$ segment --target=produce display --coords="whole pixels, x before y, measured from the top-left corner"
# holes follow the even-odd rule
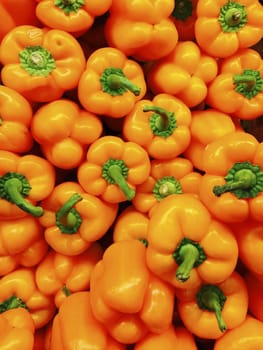
[[[263,1],[256,0],[0,0],[0,7],[0,334],[0,349],[28,350],[263,350]]]

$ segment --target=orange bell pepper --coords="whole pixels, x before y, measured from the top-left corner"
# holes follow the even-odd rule
[[[169,350],[181,349],[188,350],[196,350],[198,349],[193,335],[183,326],[177,327],[171,325],[168,329],[160,334],[149,333],[141,340],[136,343],[133,350],[158,350],[162,349]]]
[[[236,54],[224,59],[221,61],[219,74],[214,79],[209,86],[206,101],[208,105],[218,109],[223,112],[228,113],[237,118],[243,120],[251,120],[260,117],[263,112],[262,104],[263,102],[263,60],[259,52],[249,48],[247,49],[239,50]]]
[[[150,1],[143,1],[125,0],[123,1],[113,0],[110,10],[110,14],[106,20],[105,27],[105,35],[108,45],[120,49],[126,56],[131,56],[137,60],[142,61],[156,60],[169,54],[177,44],[178,36],[178,32],[176,27],[170,17],[174,7],[174,1],[170,0],[162,1],[158,0]]]
[[[180,99],[168,94],[157,94],[151,99],[143,99],[137,102],[131,112],[124,117],[122,132],[124,139],[135,142],[143,147],[148,153],[150,157],[157,159],[171,159],[182,154],[189,144],[191,136],[190,132],[191,114],[190,110]]]
[[[36,203],[47,197],[53,190],[55,183],[55,171],[53,166],[45,159],[39,156],[32,154],[19,155],[8,151],[0,150],[0,219],[18,218],[24,216],[28,213],[36,217],[43,215],[43,209]]]
[[[1,43],[0,50],[0,62],[2,63],[1,76],[3,84],[4,85],[13,89],[20,93],[29,100],[35,102],[46,102],[55,100],[61,97],[64,92],[76,88],[81,74],[84,70],[85,66],[85,57],[82,48],[76,39],[70,34],[61,30],[42,28],[36,26],[26,25],[22,25],[10,30]]]
[[[45,239],[51,248],[58,253],[71,256],[80,254],[87,250],[91,245],[105,234],[115,220],[117,214],[118,208],[117,204],[108,203],[93,195],[86,193],[78,183],[73,181],[65,181],[55,187],[50,196],[40,203],[44,210],[44,215],[39,220],[42,225],[45,229]]]
[[[151,171],[149,176],[145,182],[137,187],[136,195],[132,201],[135,208],[143,213],[148,213],[151,217],[151,213],[162,199],[172,194],[190,193],[199,195],[198,194],[199,183],[201,179],[201,174],[194,171],[193,165],[188,159],[179,157],[169,160],[157,160],[155,159],[151,161]]]
[[[101,261],[96,264],[91,274],[90,287],[91,305],[92,311],[96,319],[103,324],[114,339],[124,344],[131,344],[141,340],[149,331],[158,334],[168,329],[172,322],[173,311],[174,307],[174,289],[154,275],[150,273],[146,263],[145,253],[147,248],[143,243],[138,240],[133,239],[115,242],[108,246],[105,251]]]
[[[123,210],[122,210],[116,218],[113,228],[112,235],[113,241],[116,242],[124,240],[129,240],[134,239],[142,241],[147,246],[148,242],[147,238],[148,230],[149,217],[145,214],[136,210],[133,205],[130,205]]]
[[[39,25],[39,22],[36,16],[35,10],[36,10],[36,0],[1,0],[0,7],[0,20],[1,24],[0,31],[0,43],[4,36],[11,30],[17,26],[22,25]]]
[[[48,253],[36,268],[36,283],[39,289],[43,294],[50,295],[54,298],[55,304],[58,309],[68,296],[69,295],[79,291],[88,290],[90,285],[90,278],[91,272],[96,263],[101,259],[103,251],[99,243],[95,242],[85,251],[79,255],[73,256],[64,255],[51,250]]]
[[[30,314],[27,309],[21,308],[7,310],[0,314],[0,348],[8,350],[33,350],[34,341],[35,327],[33,320]]]
[[[199,0],[175,0],[174,3],[175,3],[173,11],[171,15],[171,18],[177,29],[178,33],[179,41],[186,41],[190,40],[194,41],[195,39],[195,22],[197,17],[196,13],[196,9],[198,1]]]
[[[154,62],[149,70],[147,77],[147,80],[149,88],[154,94],[163,93],[171,94],[179,99],[189,107],[195,107],[204,101],[207,95],[208,85],[217,75],[218,71],[218,65],[216,59],[203,53],[194,41],[179,41],[170,54]]]
[[[215,341],[214,346],[214,350],[226,350],[224,349],[233,350],[237,349],[242,350],[252,350],[261,349],[263,346],[263,322],[260,321],[248,314],[244,322],[240,325],[232,329],[227,332],[220,338]]]
[[[209,143],[217,139],[226,134],[231,133],[237,130],[241,130],[241,128],[236,121],[236,118],[232,118],[231,116],[216,109],[207,107],[205,110],[193,110],[191,113],[192,117],[190,127],[191,139],[189,144],[187,148],[183,153],[184,156],[191,161],[194,167],[199,170],[203,171],[203,154],[206,147]]]
[[[14,90],[2,85],[0,87],[0,146],[1,150],[5,150],[14,152],[19,153],[24,153],[29,151],[33,145],[33,140],[30,128],[31,123],[32,119],[32,108],[30,104],[22,95],[18,93]]]
[[[208,145],[204,151],[203,162],[203,166],[205,173],[202,177],[200,184],[199,196],[202,201],[216,218],[224,222],[229,223],[243,222],[248,219],[253,219],[262,221],[263,215],[262,201],[263,199],[263,143],[259,143],[255,137],[249,133],[236,131],[223,136]]]
[[[89,145],[102,135],[103,127],[101,120],[95,115],[80,108],[77,103],[70,100],[62,99],[57,100],[42,105],[35,113],[31,125],[31,131],[34,139],[40,144],[42,152],[47,160],[55,166],[64,169],[72,169],[80,165],[84,159],[84,155]]]
[[[28,267],[37,266],[44,257],[48,250],[48,246],[43,236],[43,229],[36,218],[28,215],[22,218],[6,220],[0,220],[0,276],[2,276],[13,271],[20,266]]]
[[[86,156],[86,160],[78,167],[77,174],[78,181],[85,191],[93,195],[101,197],[104,201],[112,203],[118,203],[133,199],[135,195],[137,186],[145,181],[149,175],[150,171],[150,159],[147,152],[141,146],[134,142],[124,141],[121,137],[108,135],[99,138],[90,145]]]
[[[201,282],[212,283],[219,283],[226,279],[235,269],[238,257],[238,246],[234,234],[228,227],[212,217],[210,213],[203,203],[195,195],[183,193],[181,194],[173,194],[163,199],[158,205],[151,215],[148,227],[148,240],[149,244],[146,252],[147,263],[152,272],[175,287],[181,289],[189,289],[200,286]]]
[[[120,50],[110,47],[103,47],[93,51],[87,59],[86,67],[79,80],[78,87],[78,97],[81,104],[87,111],[100,115],[104,115],[116,118],[121,118],[131,111],[136,101],[140,100],[146,94],[146,84],[143,71],[140,65],[134,60],[130,59]]]
[[[259,321],[263,322],[263,277],[262,273],[261,275],[256,274],[252,271],[248,270],[244,275],[244,276],[248,291],[248,305],[249,313],[255,317]]]
[[[85,348],[88,349],[113,350],[125,350],[125,345],[121,344],[110,337],[105,329],[94,317],[91,310],[90,293],[89,291],[82,291],[73,294],[68,297],[59,308],[58,312],[54,318],[51,330],[50,345],[49,350],[80,350]]]
[[[23,308],[28,310],[34,322],[36,330],[46,325],[51,320],[55,313],[55,306],[52,298],[41,293],[36,284],[35,279],[35,268],[19,268],[14,271],[0,278],[0,313],[4,312],[10,309]]]
[[[263,10],[262,6],[258,0],[240,0],[236,1],[226,0],[199,0],[197,7],[197,18],[195,24],[195,38],[200,48],[212,56],[221,58],[230,56],[236,52],[239,48],[246,48],[254,45],[261,40],[263,33],[263,29],[262,25],[263,19]]]
[[[245,281],[241,275],[234,271],[230,276],[220,283],[216,284],[203,284],[198,288],[188,289],[185,293],[176,293],[177,297],[177,304],[179,315],[185,327],[194,335],[203,339],[218,339],[228,330],[234,329],[243,323],[248,313],[248,293]]]
[[[35,0],[38,2],[36,6],[36,16],[45,26],[56,29],[63,30],[72,34],[75,36],[80,36],[93,26],[94,21],[96,16],[101,16],[108,11],[111,5],[112,0],[104,0],[99,2],[86,0],[79,0],[75,1],[61,0],[53,1],[55,0]]]

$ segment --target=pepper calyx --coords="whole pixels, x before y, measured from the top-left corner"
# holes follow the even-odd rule
[[[152,105],[145,105],[143,108],[143,112],[153,112],[149,118],[149,122],[152,132],[155,136],[159,136],[165,138],[166,138],[173,134],[173,133],[177,127],[177,122],[174,113],[167,110],[161,107]]]
[[[175,1],[175,5],[173,10],[171,14],[171,16],[178,20],[186,21],[188,18],[192,16],[193,10],[193,5],[192,0],[178,0],[180,1]]]
[[[28,308],[26,304],[23,300],[18,297],[14,295],[11,296],[11,297],[4,301],[5,302],[0,303],[0,313],[2,313],[9,310],[18,308],[22,307],[21,308],[29,309]]]
[[[262,79],[259,71],[252,69],[244,69],[242,73],[243,74],[235,74],[233,77],[233,82],[235,86],[235,91],[241,94],[247,98],[249,100],[253,98],[262,91],[263,87],[263,79]]]
[[[227,1],[225,5],[220,8],[220,13],[218,19],[221,26],[223,32],[238,32],[241,28],[245,26],[247,22],[247,16],[246,7],[243,5],[237,2],[230,0],[228,1]]]
[[[68,15],[73,12],[77,12],[85,3],[85,1],[83,0],[54,0],[54,5],[59,8],[67,15]]]
[[[179,181],[173,176],[165,176],[157,180],[152,191],[155,198],[159,201],[160,201],[164,198],[172,194],[181,194],[183,193],[181,185]]]

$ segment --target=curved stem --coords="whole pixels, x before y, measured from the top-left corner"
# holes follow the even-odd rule
[[[128,200],[132,200],[135,195],[135,190],[130,187],[126,181],[126,180],[123,175],[121,169],[118,165],[111,165],[108,170],[108,173],[110,177],[114,180],[115,184],[117,184]]]
[[[263,85],[263,79],[262,79],[259,71],[251,69],[246,69],[241,73],[243,74],[235,74],[233,77],[233,82],[235,86],[235,91],[241,94],[248,99],[250,99],[254,97],[259,93],[262,91]]]
[[[174,131],[176,129],[177,125],[174,113],[167,110],[161,107],[152,105],[145,105],[143,108],[143,112],[154,112],[150,117],[149,121],[151,129],[154,135],[159,136],[166,138],[171,135]]]

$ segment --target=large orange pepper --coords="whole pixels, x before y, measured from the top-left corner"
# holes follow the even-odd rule
[[[32,318],[30,314],[27,309],[21,308],[7,310],[0,314],[0,346],[2,349],[23,350],[33,350],[35,333],[35,325]]]
[[[257,118],[263,114],[263,110],[262,106],[263,102],[263,59],[260,54],[260,53],[253,49],[249,48],[246,49],[238,50],[236,54],[221,60],[219,73],[211,83],[209,86],[206,100],[206,104],[223,112],[228,113],[237,118],[243,120],[249,120]]]
[[[150,159],[148,154],[137,142],[125,141],[119,136],[106,135],[99,138],[90,145],[86,156],[86,160],[78,167],[77,174],[78,181],[85,191],[93,195],[101,197],[104,200],[111,203],[118,203],[133,199],[135,195],[137,186],[145,181],[149,175],[150,171]]]
[[[136,343],[133,350],[158,350],[162,349],[169,350],[181,349],[188,350],[198,350],[194,337],[185,327],[181,326],[174,327],[172,324],[167,330],[159,334],[149,333],[141,340]]]
[[[142,339],[148,332],[161,333],[166,330],[171,325],[174,306],[174,288],[150,273],[146,263],[145,255],[147,248],[143,243],[135,239],[115,242],[108,246],[105,251],[101,261],[96,264],[91,274],[90,286],[91,304],[92,311],[99,322],[103,324],[114,339],[125,344],[132,344]]]
[[[240,0],[236,1],[226,0],[199,0],[197,7],[197,18],[195,24],[195,38],[200,48],[212,56],[217,57],[227,57],[232,55],[240,48],[246,48],[254,45],[261,40],[263,33],[263,28],[262,24],[263,20],[263,8],[258,0]]]
[[[255,318],[248,314],[244,322],[240,325],[232,329],[227,332],[221,337],[215,341],[214,346],[214,350],[236,350],[234,349],[243,350],[255,350],[263,348],[263,322]]]
[[[36,26],[22,25],[14,28],[5,36],[1,43],[0,50],[0,61],[3,66],[1,70],[1,76],[3,84],[19,92],[30,101],[39,102],[46,102],[56,100],[62,96],[64,92],[76,88],[81,74],[84,70],[85,66],[85,57],[82,48],[76,39],[70,34],[61,30],[42,28]]]
[[[78,85],[78,97],[81,104],[87,111],[100,115],[104,115],[116,118],[121,118],[131,111],[136,101],[140,100],[146,94],[146,84],[142,67],[134,60],[128,58],[121,50],[110,47],[103,47],[95,50],[90,54],[87,60],[86,67],[80,78]]]
[[[0,219],[15,218],[24,216],[28,213],[36,217],[43,215],[43,209],[38,205],[38,202],[49,196],[53,189],[55,184],[56,176],[54,168],[48,161],[40,156],[29,154],[19,155],[9,151],[0,150]]]
[[[113,203],[108,203],[93,195],[86,193],[78,183],[73,181],[65,181],[55,187],[50,196],[41,202],[41,205],[44,209],[44,215],[39,219],[45,230],[45,239],[51,248],[58,253],[71,256],[80,254],[87,250],[92,244],[106,234],[116,217],[118,209],[118,205]]]
[[[192,163],[187,158],[177,157],[170,160],[151,160],[151,171],[149,176],[145,182],[137,187],[136,194],[132,201],[133,204],[136,209],[151,216],[152,211],[157,207],[159,202],[164,198],[172,194],[189,193],[198,194],[199,183],[202,175],[194,170]]]
[[[0,31],[0,42],[6,34],[15,27],[19,25],[39,25],[39,22],[36,16],[35,10],[36,10],[36,0],[1,0],[0,7],[0,20],[1,24]]]
[[[163,93],[155,95],[152,100],[148,99],[143,99],[137,102],[131,112],[124,117],[122,132],[124,139],[135,142],[144,148],[152,158],[159,159],[171,159],[182,154],[189,144],[191,136],[190,130],[191,116],[191,111],[181,100],[171,95]]]
[[[125,0],[121,1],[113,0],[110,10],[110,14],[105,23],[105,35],[108,45],[117,48],[127,55],[131,56],[137,60],[142,61],[156,60],[169,54],[177,44],[178,38],[178,31],[170,16],[174,7],[174,0],[168,0],[164,1],[160,0],[147,1]]]
[[[199,197],[213,215],[218,219],[224,222],[230,223],[243,222],[248,219],[263,220],[263,209],[262,205],[263,197],[263,143],[258,142],[254,136],[248,133],[240,131],[231,132],[210,143],[205,149],[203,159],[203,168],[205,173],[202,177],[200,184]]]
[[[7,274],[0,279],[0,313],[5,312],[6,310],[19,308],[21,307],[27,309],[30,313],[35,325],[36,329],[43,327],[52,319],[56,311],[54,302],[52,297],[41,293],[36,284],[35,279],[35,268],[19,268]]]
[[[184,156],[191,161],[193,165],[196,169],[203,170],[203,154],[206,147],[209,143],[217,139],[226,134],[231,133],[237,130],[241,130],[241,128],[236,121],[236,118],[232,118],[231,116],[216,109],[207,107],[205,110],[193,110],[190,115],[192,115],[190,127],[191,139],[189,144],[187,148],[183,153]]]
[[[111,5],[112,0],[104,0],[99,2],[91,0],[79,0],[75,1],[61,0],[53,1],[55,0],[36,0],[38,3],[35,10],[37,18],[46,26],[51,28],[63,30],[72,34],[75,36],[79,36],[81,35],[93,26],[94,21],[97,16],[101,16],[108,11]]]
[[[111,338],[105,329],[94,317],[91,308],[90,295],[90,291],[81,291],[68,296],[60,307],[55,317],[54,317],[51,329],[50,342],[49,350],[78,350],[85,349],[112,350],[124,350],[126,346]]]
[[[24,153],[29,151],[33,145],[33,140],[30,128],[31,123],[32,119],[32,108],[29,102],[20,94],[14,90],[2,85],[0,87],[0,146],[1,150],[5,150],[14,152],[19,153]]]
[[[6,220],[0,220],[0,276],[2,276],[13,271],[20,266],[28,267],[35,266],[43,259],[48,250],[48,246],[43,236],[43,228],[35,217],[28,215],[24,216],[26,217]]]
[[[209,211],[197,197],[191,194],[181,193],[183,194],[173,194],[163,199],[158,205],[151,215],[148,227],[148,246],[146,255],[149,268],[158,276],[179,289],[190,289],[198,286],[204,281],[207,283],[219,283],[226,279],[235,269],[238,257],[238,246],[234,234],[228,227],[212,217]]]
[[[102,121],[95,115],[80,108],[77,103],[70,100],[63,99],[59,99],[43,105],[35,112],[32,120],[31,127],[32,137],[40,144],[41,149],[47,160],[57,167],[64,169],[72,169],[80,165],[84,158],[85,151],[91,143],[101,136],[103,129]]]
[[[59,308],[66,298],[71,294],[79,291],[88,290],[90,285],[90,278],[91,272],[96,263],[101,259],[103,251],[99,243],[95,242],[84,252],[75,256],[71,256],[58,253],[52,249],[48,253],[36,268],[36,283],[40,291],[44,294],[53,296],[57,308]]]
[[[248,312],[248,293],[245,281],[243,277],[235,271],[221,283],[215,284],[203,284],[198,288],[191,288],[186,291],[176,293],[177,297],[177,305],[180,318],[186,328],[194,335],[203,339],[218,339],[227,331],[236,328],[244,322]]]
[[[150,68],[147,76],[147,80],[149,88],[154,94],[165,93],[173,95],[179,99],[189,107],[195,107],[204,101],[207,95],[208,85],[217,75],[218,71],[218,65],[216,59],[203,53],[194,41],[179,41],[171,53],[160,59],[154,62]]]

